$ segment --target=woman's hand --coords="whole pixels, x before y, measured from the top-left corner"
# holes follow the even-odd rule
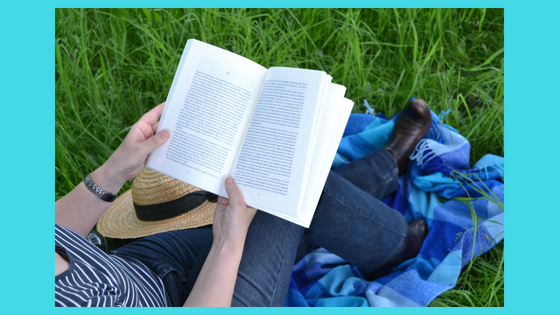
[[[229,199],[221,197],[219,197],[215,212],[213,227],[213,231],[214,241],[235,241],[244,242],[249,226],[255,215],[257,210],[246,205],[243,197],[238,187],[233,178],[228,177],[225,182],[225,186]]]
[[[158,120],[161,115],[164,104],[161,104],[145,114],[131,129],[119,147],[103,165],[91,173],[92,180],[102,189],[114,194],[118,193],[124,183],[137,175],[143,170],[148,154],[161,145],[169,138],[169,131],[165,130],[154,135],[158,125]],[[69,193],[55,203],[55,222],[71,229],[85,237],[93,227],[110,204],[102,200],[90,192],[82,182]]]
[[[122,143],[101,168],[103,169],[104,175],[111,179],[122,186],[125,182],[134,178],[144,169],[147,157],[152,151],[166,142],[170,136],[169,130],[163,130],[156,134],[159,119],[162,113],[163,109],[165,103],[162,103],[142,116],[140,120],[132,126],[129,132]]]

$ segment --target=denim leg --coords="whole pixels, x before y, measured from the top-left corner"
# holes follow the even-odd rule
[[[132,258],[138,260],[156,273],[162,280],[165,286],[168,297],[168,301],[173,306],[182,306],[191,290],[198,275],[199,270],[194,270],[197,262],[205,258],[204,250],[206,245],[212,243],[212,226],[193,229],[179,230],[161,233],[141,238],[116,250],[112,253],[127,259]]]
[[[351,264],[356,265],[360,270],[368,273],[377,270],[398,253],[404,244],[407,231],[407,223],[402,215],[335,172],[331,171],[328,177],[320,200],[310,226],[305,232],[304,237],[311,242],[326,249],[335,254],[340,256]],[[387,185],[382,176],[379,183],[368,184],[362,183],[367,191],[376,195],[376,191],[386,190],[383,186]]]
[[[243,254],[238,273],[233,297],[232,306],[283,306],[289,285],[292,270],[297,252],[302,255],[306,254],[312,244],[302,242],[303,227],[294,224],[258,210],[248,231]],[[190,293],[204,263],[212,244],[212,227],[208,226],[203,228],[174,231],[157,234],[135,241],[114,251],[115,254],[124,258],[133,258],[142,262],[162,278],[172,306],[182,306]]]
[[[299,258],[318,245],[342,257],[365,272],[371,272],[379,268],[396,255],[403,245],[406,237],[407,225],[403,215],[378,200],[395,191],[397,187],[398,172],[395,160],[386,151],[376,152],[349,164],[341,170],[342,175],[330,172],[310,228],[306,230],[299,226],[258,210],[249,229],[236,283],[232,306],[283,306],[296,254]]]
[[[261,211],[257,211],[248,232],[235,286],[232,306],[283,306],[285,301],[298,245],[301,240],[304,228],[292,223]]]
[[[384,150],[376,150],[361,158],[339,167],[335,172],[363,191],[380,200],[395,192],[398,187],[398,167],[395,160],[389,153]]]

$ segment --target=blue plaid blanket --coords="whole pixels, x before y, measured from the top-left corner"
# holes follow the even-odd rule
[[[453,128],[442,123],[442,117],[449,112],[442,112],[439,117],[432,112],[432,125],[426,137],[421,140],[411,158],[406,173],[399,178],[399,186],[396,193],[382,201],[402,213],[408,221],[419,218],[425,219],[428,223],[429,233],[417,257],[402,263],[388,275],[370,282],[365,280],[357,269],[339,257],[323,249],[319,249],[307,255],[294,266],[285,306],[426,306],[438,295],[454,287],[462,268],[477,256],[486,252],[504,238],[504,157],[486,155],[471,167],[469,161],[470,143]],[[363,156],[374,150],[382,148],[390,136],[396,117],[390,120],[382,115],[351,114],[332,167],[333,169]]]

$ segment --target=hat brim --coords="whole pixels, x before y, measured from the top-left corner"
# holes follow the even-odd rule
[[[207,201],[197,208],[179,216],[159,221],[144,221],[137,218],[132,199],[131,190],[128,190],[117,198],[105,212],[97,223],[97,230],[105,237],[125,239],[130,238],[137,238],[164,232],[176,230],[194,228],[212,224],[213,220],[216,203]]]

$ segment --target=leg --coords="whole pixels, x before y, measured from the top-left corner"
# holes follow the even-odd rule
[[[314,217],[309,229],[304,234],[305,239],[330,251],[342,257],[362,270],[369,272],[380,267],[401,249],[406,235],[406,223],[402,215],[385,205],[379,200],[395,192],[398,186],[398,168],[395,160],[390,154],[383,150],[377,150],[364,157],[351,162],[330,173],[326,183]],[[381,248],[376,248],[378,243]]]
[[[269,214],[258,211],[250,226],[236,282],[232,306],[283,306],[287,292],[293,267],[297,252],[301,257],[307,253],[309,244],[300,242],[304,228]],[[114,251],[115,255],[139,260],[155,272],[163,281],[173,306],[182,306],[193,287],[207,256],[212,243],[212,227],[208,226],[203,228],[174,231],[153,235],[133,242]]]
[[[232,306],[283,306],[284,304],[296,255],[297,248],[303,234],[304,228],[295,224],[258,210],[251,224],[248,232],[244,250],[238,273],[233,297]]]
[[[258,211],[249,229],[232,301],[233,306],[283,306],[289,283],[294,262],[299,260],[311,251],[319,247],[300,238],[304,228],[266,213]],[[191,291],[203,265],[212,245],[211,240],[199,255],[189,273],[185,287],[185,291],[188,295]]]
[[[289,285],[292,270],[301,239],[304,228],[264,212],[258,211],[250,226],[236,282],[232,306],[283,306]],[[154,235],[135,241],[114,251],[115,255],[139,260],[156,273],[163,280],[172,306],[182,306],[193,287],[207,256],[212,243],[212,228],[209,226],[202,228],[173,231]]]
[[[375,198],[380,200],[395,192],[398,187],[398,170],[396,161],[386,150],[376,150],[365,156],[340,167],[334,171],[336,173],[358,188]]]
[[[306,239],[335,253],[367,272],[377,269],[396,255],[403,245],[406,237],[406,222],[400,213],[392,209],[335,173],[331,171],[315,216],[310,227],[305,233]],[[249,230],[235,288],[232,306],[283,306],[288,288],[291,274],[299,243],[304,232],[302,227],[258,210]],[[392,167],[387,167],[389,175],[372,191],[387,191],[387,187],[394,186],[397,179],[396,172],[390,171],[397,167],[393,160]]]
[[[311,242],[328,250],[340,256],[363,271],[369,273],[379,268],[395,256],[403,247],[407,233],[407,223],[401,214],[365,192],[335,172],[331,171],[328,178],[314,216],[309,229],[305,231],[304,237]],[[393,185],[392,181],[396,182],[397,178],[394,175],[386,185]]]
[[[205,258],[204,251],[206,245],[212,243],[212,226],[202,227],[202,228],[171,231],[149,236],[135,241],[112,252],[116,255],[139,260],[152,270],[162,279],[169,297],[169,301],[172,306],[182,306],[196,279],[199,271],[195,271],[197,263]],[[196,273],[193,280],[191,274]]]
[[[407,224],[402,215],[378,200],[396,191],[398,175],[403,173],[408,162],[408,158],[421,138],[427,133],[431,122],[430,108],[422,99],[410,101],[396,120],[391,138],[384,148],[373,152],[362,158],[340,167],[337,171],[330,173],[309,229],[305,233],[306,239],[340,256],[367,273],[370,273],[380,268],[384,271],[390,270],[404,260],[416,256],[427,233],[427,227],[424,221],[416,220]]]

